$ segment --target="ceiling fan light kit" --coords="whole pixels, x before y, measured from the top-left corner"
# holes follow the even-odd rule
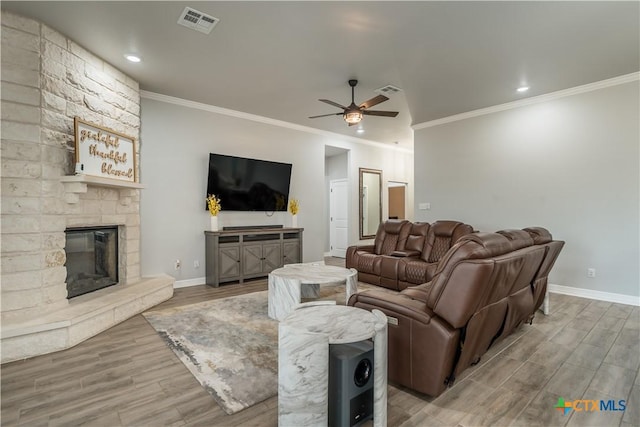
[[[359,111],[348,111],[344,113],[343,117],[346,123],[347,122],[349,125],[353,125],[358,123],[362,120],[363,114]]]
[[[332,101],[325,99],[318,99],[320,101],[342,109],[343,113],[333,113],[308,117],[311,119],[336,115],[342,115],[346,123],[350,126],[360,123],[364,115],[368,115],[386,117],[396,117],[399,112],[387,111],[381,111],[367,110],[371,107],[390,99],[383,95],[379,95],[364,102],[358,106],[355,104],[354,97],[354,89],[358,82],[357,80],[353,79],[348,81],[351,88],[352,94],[352,103],[347,107]]]

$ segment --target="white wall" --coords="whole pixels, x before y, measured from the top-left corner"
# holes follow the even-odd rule
[[[550,283],[591,290],[634,296],[640,295],[639,254],[639,177],[639,83],[632,82],[505,111],[426,128],[415,131],[416,190],[415,195],[416,220],[429,221],[448,218],[462,220],[483,231],[539,225],[548,228],[556,239],[566,240],[566,244],[550,276]],[[431,211],[417,210],[417,204],[431,202]],[[596,278],[587,278],[586,273],[589,266],[597,270]]]
[[[299,199],[301,207],[297,224],[304,229],[304,262],[315,261],[323,258],[327,225],[325,211],[325,145],[340,147],[350,151],[349,159],[351,232],[350,243],[357,242],[357,167],[382,168],[390,179],[410,180],[406,167],[396,169],[396,164],[404,165],[412,163],[412,154],[398,151],[392,146],[387,148],[359,143],[337,136],[308,132],[209,111],[154,99],[148,96],[142,100],[141,111],[142,122],[141,143],[141,183],[146,186],[141,195],[142,268],[143,276],[166,272],[181,281],[205,277],[204,231],[209,225],[209,214],[204,210],[209,152],[289,163],[293,163],[290,196]],[[252,212],[226,212],[220,212],[220,226],[238,225],[291,224],[289,213],[277,212],[271,216]],[[176,272],[173,265],[176,259],[182,260],[182,268]],[[200,268],[194,268],[194,260],[200,261]]]

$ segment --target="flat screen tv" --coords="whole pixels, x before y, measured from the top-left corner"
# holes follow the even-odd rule
[[[287,211],[292,165],[290,164],[210,153],[208,175],[207,194],[213,194],[220,198],[223,211]]]

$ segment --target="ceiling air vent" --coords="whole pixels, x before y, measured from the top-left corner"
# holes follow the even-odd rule
[[[186,6],[177,22],[178,24],[206,34],[209,34],[213,28],[219,21],[219,19],[203,13]]]
[[[399,88],[392,85],[387,85],[378,89],[374,90],[374,92],[387,96],[390,96],[402,91],[403,90]]]

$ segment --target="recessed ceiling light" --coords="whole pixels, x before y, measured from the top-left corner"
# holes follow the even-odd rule
[[[529,86],[522,86],[516,89],[518,90],[516,91],[521,92],[525,92],[529,90]]]
[[[131,62],[137,63],[141,62],[141,57],[137,55],[133,54],[126,54],[124,55],[127,60]]]
[[[365,131],[364,129],[360,128],[355,132],[362,134],[360,133],[364,133]]]

